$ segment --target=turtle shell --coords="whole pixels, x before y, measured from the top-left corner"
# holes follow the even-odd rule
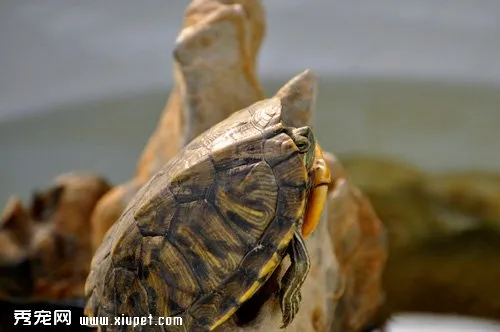
[[[278,100],[268,99],[237,112],[196,138],[162,168],[137,194],[119,219],[109,231],[94,257],[86,286],[87,301],[86,314],[90,316],[179,316],[183,318],[183,329],[206,330],[227,320],[241,304],[251,297],[269,277],[284,257],[295,227],[304,214],[309,185],[308,174],[302,156],[281,122],[281,105]]]

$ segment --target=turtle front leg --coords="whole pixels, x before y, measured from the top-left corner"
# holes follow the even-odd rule
[[[288,248],[288,254],[292,263],[281,280],[281,286],[279,296],[281,309],[283,317],[283,322],[281,328],[287,327],[293,320],[298,311],[301,298],[301,288],[304,283],[310,268],[310,259],[302,236],[299,232],[299,230],[295,230],[293,237]]]

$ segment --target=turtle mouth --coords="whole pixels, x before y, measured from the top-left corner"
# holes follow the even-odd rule
[[[304,238],[308,237],[314,230],[316,228],[320,218],[326,201],[328,190],[328,186],[331,181],[331,176],[330,171],[324,159],[321,147],[316,143],[315,149],[315,153],[312,170],[312,188],[308,198],[304,219],[302,225],[302,233]]]

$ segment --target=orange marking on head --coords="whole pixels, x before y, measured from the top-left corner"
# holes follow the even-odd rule
[[[331,181],[331,176],[330,171],[324,159],[320,145],[316,143],[315,150],[315,158],[313,164],[313,179],[312,190],[309,197],[302,226],[302,233],[304,238],[308,237],[314,230],[317,226],[327,198],[328,185]]]

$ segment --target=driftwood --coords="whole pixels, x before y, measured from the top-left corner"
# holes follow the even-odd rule
[[[0,267],[1,273],[0,298],[20,297],[34,299],[52,300],[74,298],[81,298],[91,258],[89,224],[91,213],[97,202],[110,188],[106,181],[99,176],[80,172],[74,172],[58,176],[49,188],[34,193],[29,206],[25,206],[20,199],[13,195],[0,216]]]
[[[369,328],[375,314],[384,301],[384,293],[382,289],[382,275],[388,255],[386,233],[384,226],[374,210],[369,200],[351,181],[345,169],[337,159],[331,154],[326,154],[327,161],[334,177],[330,190],[327,213],[329,231],[334,245],[334,253],[339,263],[339,271],[340,287],[335,298],[338,302],[334,315],[332,332],[340,332],[361,331]]]
[[[422,312],[459,314],[500,320],[500,226],[500,173],[484,172],[449,172],[428,174],[403,162],[373,157],[344,156],[342,160],[353,180],[370,198],[378,215],[384,220],[390,245],[388,262],[383,277],[383,285],[386,295],[385,303],[373,323],[379,325],[386,321],[393,314],[401,312]]]
[[[92,233],[94,250],[98,247],[110,226],[117,220],[132,197],[144,183],[187,143],[210,127],[224,119],[236,110],[246,107],[263,98],[263,91],[255,73],[257,56],[265,33],[265,16],[260,1],[228,1],[200,0],[191,2],[186,11],[183,28],[178,37],[174,52],[174,86],[156,129],[150,138],[138,162],[135,177],[127,183],[117,186],[101,199],[92,216]]]

